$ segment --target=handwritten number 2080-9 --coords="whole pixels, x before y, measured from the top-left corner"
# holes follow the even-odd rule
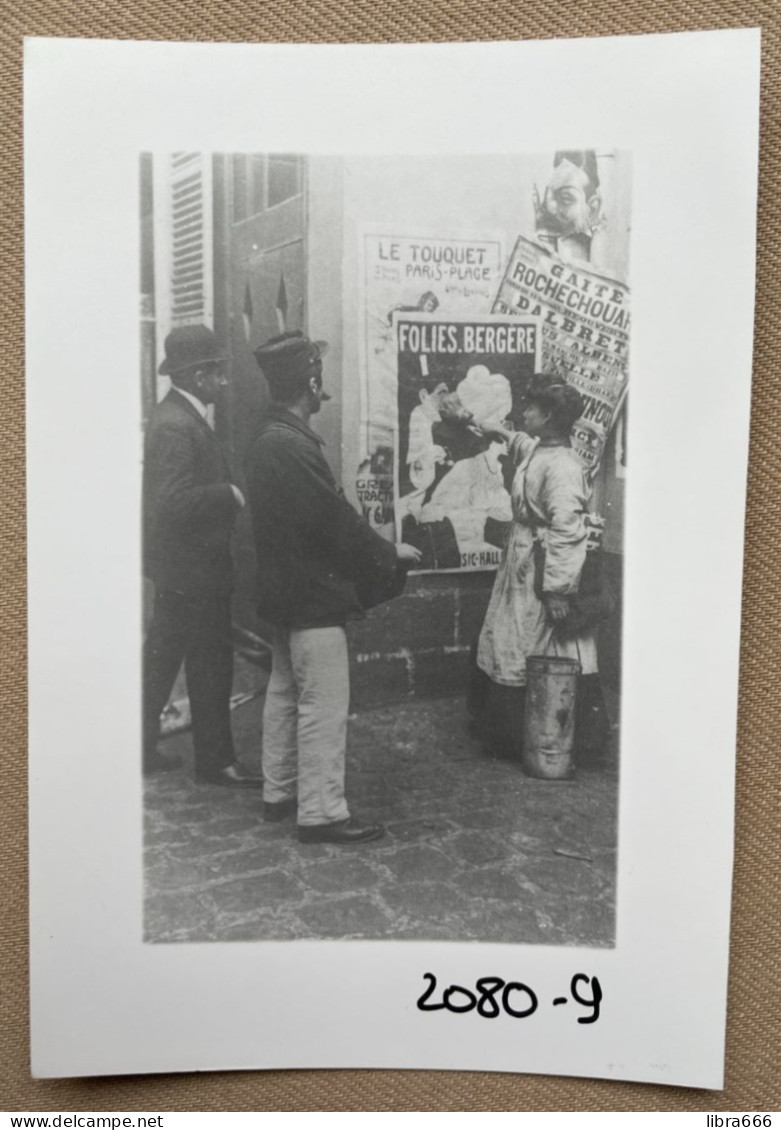
[[[423,1011],[435,1011],[445,1009],[454,1013],[466,1013],[474,1010],[481,1016],[488,1019],[498,1018],[503,1012],[512,1017],[521,1019],[530,1016],[537,1010],[539,1002],[536,994],[528,985],[515,981],[507,982],[497,977],[486,977],[476,980],[475,992],[461,985],[452,985],[443,991],[441,1002],[434,1002],[432,998],[437,986],[436,977],[429,972],[423,975],[429,984],[417,1002],[417,1007]],[[575,1002],[591,1010],[591,1015],[577,1017],[579,1024],[590,1024],[599,1019],[602,991],[598,978],[578,973],[571,978],[570,991]],[[590,994],[586,995],[580,989],[581,984],[590,988]],[[566,998],[556,998],[555,1004],[566,1004]]]

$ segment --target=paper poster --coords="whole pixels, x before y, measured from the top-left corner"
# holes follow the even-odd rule
[[[357,497],[369,522],[392,537],[395,521],[393,506],[394,484],[393,476],[397,370],[393,318],[406,313],[435,314],[439,317],[475,316],[488,313],[497,291],[503,266],[502,243],[497,237],[475,238],[364,234],[363,239],[363,292],[361,297],[364,342],[361,366],[361,455],[357,481]]]
[[[538,319],[490,316],[444,320],[434,315],[396,312],[393,326],[396,344],[398,413],[396,469],[398,540],[419,546],[423,554],[419,568],[434,570],[497,568],[505,533],[513,514],[508,489],[514,471],[507,467],[507,443],[500,438],[486,434],[485,427],[519,419],[529,381],[538,367],[540,328]]]
[[[629,374],[630,306],[628,286],[622,281],[597,274],[581,263],[562,260],[549,249],[520,236],[513,251],[493,308],[495,312],[534,316],[541,319],[542,369],[560,375],[581,392],[585,399],[585,411],[573,430],[573,444],[590,472],[595,472],[600,462],[606,440],[627,391]]]

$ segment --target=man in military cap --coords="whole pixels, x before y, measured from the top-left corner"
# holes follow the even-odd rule
[[[310,420],[329,397],[322,387],[322,359],[327,346],[295,331],[271,339],[254,353],[268,382],[274,404],[250,455],[247,479],[257,552],[258,614],[274,628],[272,672],[266,695],[263,724],[264,816],[273,820],[297,813],[299,841],[306,843],[354,844],[377,839],[385,832],[381,825],[365,825],[350,817],[344,793],[345,756],[349,690],[346,620],[363,611],[359,594],[369,585],[393,584],[398,572],[420,560],[416,548],[391,544],[373,531],[344,498],[322,453],[323,440],[310,428]]]
[[[165,357],[158,371],[171,377],[172,389],[153,411],[146,436],[143,486],[144,572],[155,584],[154,613],[144,646],[143,770],[146,774],[175,767],[179,763],[158,753],[159,720],[183,661],[191,710],[196,780],[230,787],[261,786],[261,778],[236,762],[230,724],[230,700],[233,670],[230,603],[233,579],[230,539],[237,514],[245,503],[240,490],[232,482],[228,465],[208,419],[208,406],[214,404],[227,381],[224,369],[226,358],[211,330],[201,324],[174,328],[165,339]]]

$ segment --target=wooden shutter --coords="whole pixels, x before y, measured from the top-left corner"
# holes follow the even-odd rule
[[[162,358],[164,340],[170,329],[176,326],[201,323],[214,328],[214,279],[212,165],[210,156],[191,151],[155,156],[155,289],[157,301],[157,346],[158,360]]]

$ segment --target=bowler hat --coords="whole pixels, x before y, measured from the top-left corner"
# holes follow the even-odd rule
[[[306,376],[310,368],[322,359],[328,349],[328,343],[321,340],[313,340],[300,331],[288,331],[270,339],[253,351],[256,360],[271,384],[281,386]],[[329,394],[322,392],[323,399],[330,399]]]
[[[187,368],[200,364],[228,360],[228,354],[219,348],[216,337],[208,327],[199,324],[176,327],[170,331],[165,340],[165,357],[158,369],[160,375],[173,375]]]

